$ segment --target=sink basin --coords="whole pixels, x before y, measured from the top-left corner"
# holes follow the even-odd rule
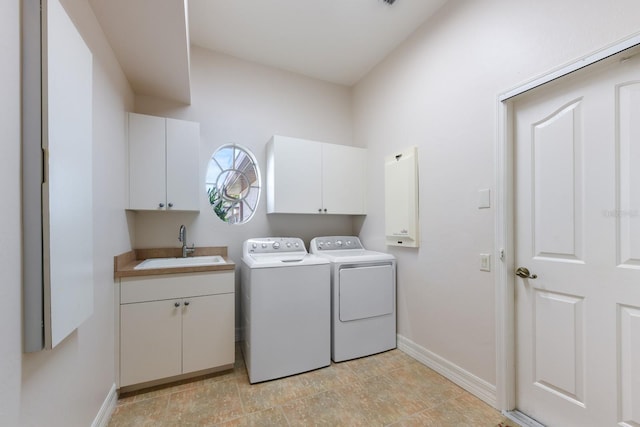
[[[209,265],[225,264],[226,262],[222,256],[194,256],[196,257],[178,258],[152,258],[146,260],[134,267],[135,270],[146,269],[173,268],[180,267],[210,266]]]

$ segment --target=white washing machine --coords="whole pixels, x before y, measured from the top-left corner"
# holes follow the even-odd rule
[[[316,237],[311,241],[310,253],[320,256],[330,261],[332,265],[331,272],[332,315],[331,332],[331,352],[332,360],[339,362],[373,354],[396,348],[396,261],[393,255],[364,249],[359,239],[353,236]]]
[[[330,265],[327,259],[308,254],[302,240],[298,238],[257,238],[244,241],[241,271],[241,298],[242,324],[244,331],[244,354],[250,382],[255,383],[301,373],[330,365],[330,306]]]

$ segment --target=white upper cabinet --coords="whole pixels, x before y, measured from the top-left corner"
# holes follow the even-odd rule
[[[275,136],[267,143],[267,213],[294,213],[307,214],[312,213],[360,215],[366,213],[365,202],[365,181],[366,149],[350,146],[338,145],[282,136]]]
[[[132,113],[129,113],[129,210],[158,210],[199,211],[199,150],[200,134],[199,123]]]

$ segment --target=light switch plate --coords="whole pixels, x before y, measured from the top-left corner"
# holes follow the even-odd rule
[[[482,253],[480,255],[480,270],[483,271],[487,271],[487,272],[491,271],[491,258],[490,254]]]
[[[490,208],[490,189],[482,189],[478,191],[478,207],[479,209]]]

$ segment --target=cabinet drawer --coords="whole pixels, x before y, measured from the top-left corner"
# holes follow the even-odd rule
[[[158,300],[231,293],[235,291],[234,271],[216,272],[159,275],[155,276],[121,278],[120,303],[123,304]]]

